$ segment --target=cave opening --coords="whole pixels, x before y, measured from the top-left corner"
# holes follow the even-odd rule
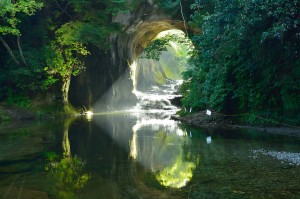
[[[176,29],[173,29],[160,32],[131,65],[131,77],[133,81],[134,90],[143,90],[148,88],[152,86],[160,86],[164,84],[169,80],[171,81],[178,80],[182,80],[182,74],[186,69],[192,48],[192,44],[190,42],[186,37],[184,32],[180,30]]]
[[[93,109],[98,112],[112,112],[128,110],[135,111],[162,111],[177,111],[180,104],[181,95],[178,93],[179,87],[182,83],[182,74],[188,66],[188,60],[193,49],[192,43],[186,36],[182,30],[171,28],[171,29],[160,31],[150,40],[146,36],[143,41],[147,41],[147,46],[145,46],[143,51],[139,51],[139,54],[132,57],[132,61],[127,68],[112,85],[108,91],[100,98],[94,106]],[[137,47],[131,53],[137,53]],[[131,46],[134,46],[134,38]],[[128,81],[128,76],[130,76],[130,81]],[[149,35],[149,33],[144,35]]]
[[[178,38],[183,37],[188,40],[183,31],[186,31],[183,22],[179,20],[168,19],[165,15],[157,16],[153,19],[149,14],[149,19],[146,20],[138,19],[126,24],[123,32],[110,36],[110,43],[111,49],[105,52],[93,51],[87,58],[85,62],[86,69],[76,77],[72,77],[69,95],[69,100],[72,105],[97,112],[122,110],[127,109],[135,105],[138,100],[136,95],[130,91],[134,90],[135,82],[137,83],[137,90],[141,91],[152,85],[160,86],[167,80],[172,79],[178,80],[183,68],[169,67],[166,65],[172,65],[177,66],[179,62],[183,62],[183,53],[179,59],[178,54],[182,53],[182,48],[178,48],[178,43],[176,43],[176,39],[168,43],[166,52],[159,52],[161,55],[159,60],[151,59],[146,59],[144,55],[148,46],[159,37],[166,36],[166,34],[177,35]],[[132,66],[136,65],[138,73],[136,77],[132,78]],[[187,52],[193,48],[188,48],[183,52]],[[154,67],[158,63],[161,67]],[[194,31],[189,29],[187,31]]]

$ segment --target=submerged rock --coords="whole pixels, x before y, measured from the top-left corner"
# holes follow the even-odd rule
[[[300,153],[287,152],[271,151],[261,149],[259,150],[253,150],[253,152],[255,155],[259,153],[268,156],[270,156],[279,160],[287,162],[294,165],[300,166]]]

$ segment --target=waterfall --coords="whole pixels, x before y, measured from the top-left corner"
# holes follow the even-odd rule
[[[137,64],[135,60],[130,66],[130,76],[133,84],[133,88],[132,93],[135,94],[137,93],[137,73],[136,75],[137,69]]]

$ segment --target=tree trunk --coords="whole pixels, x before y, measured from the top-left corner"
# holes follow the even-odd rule
[[[189,37],[187,27],[185,18],[183,13],[183,9],[181,0],[179,1],[180,3],[180,7],[181,13],[183,20],[186,33],[186,36]]]
[[[25,65],[27,65],[27,63],[24,57],[23,52],[21,47],[20,36],[17,36],[17,43],[19,51],[22,61],[24,64]]]
[[[66,105],[68,104],[68,97],[69,89],[71,78],[71,74],[65,77],[63,77],[62,88],[61,88],[63,100],[63,104]]]
[[[17,65],[20,65],[19,61],[17,60],[11,49],[2,37],[0,37],[0,41],[4,46],[13,60]]]

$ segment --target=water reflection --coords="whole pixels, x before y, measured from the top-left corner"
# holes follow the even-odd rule
[[[69,137],[69,129],[72,124],[75,120],[75,118],[70,118],[65,120],[64,125],[63,131],[62,146],[62,157],[53,152],[48,152],[47,155],[48,162],[45,167],[45,170],[50,174],[48,176],[52,182],[53,186],[51,192],[57,197],[61,199],[73,199],[77,195],[78,191],[84,187],[90,178],[90,175],[85,172],[85,166],[86,164],[84,160],[77,156],[72,157],[70,144]]]
[[[180,127],[178,122],[172,120],[164,115],[157,114],[141,113],[135,114],[118,114],[107,116],[99,116],[94,118],[95,122],[102,128],[106,129],[106,132],[121,146],[128,151],[131,158],[153,173],[156,179],[162,186],[176,188],[180,188],[186,185],[191,179],[193,175],[193,171],[196,167],[198,163],[198,157],[190,155],[188,148],[191,139],[183,128]]]
[[[85,111],[86,118],[88,121],[92,121],[92,118],[94,113],[91,111],[87,111],[86,113]]]
[[[182,127],[179,123],[174,123],[183,133],[174,129],[171,123],[160,122],[168,118],[158,113],[152,116],[147,113],[139,114],[124,113],[101,116],[95,115],[90,123],[84,118],[79,118],[75,121],[35,123],[21,129],[0,129],[0,197],[8,199],[23,198],[21,199],[44,198],[56,199],[63,198],[94,199],[102,198],[119,199],[146,198],[174,199],[193,198],[298,198],[300,193],[299,176],[300,172],[299,161],[300,143],[300,138],[260,133],[253,130],[199,129],[188,127]],[[56,151],[48,154],[48,170],[45,176],[44,162],[41,155],[45,151]],[[131,152],[135,152],[135,159],[130,156]],[[208,143],[210,136],[212,144]],[[153,121],[142,122],[149,119]]]
[[[166,187],[179,188],[186,186],[187,183],[191,180],[193,176],[193,172],[196,167],[196,166],[195,162],[191,161],[185,161],[185,159],[181,153],[176,159],[172,166],[166,167],[162,170],[157,173],[156,177],[157,179],[161,184],[162,185]]]
[[[210,136],[206,137],[206,140],[207,144],[211,144],[212,142],[212,138],[213,137]]]

